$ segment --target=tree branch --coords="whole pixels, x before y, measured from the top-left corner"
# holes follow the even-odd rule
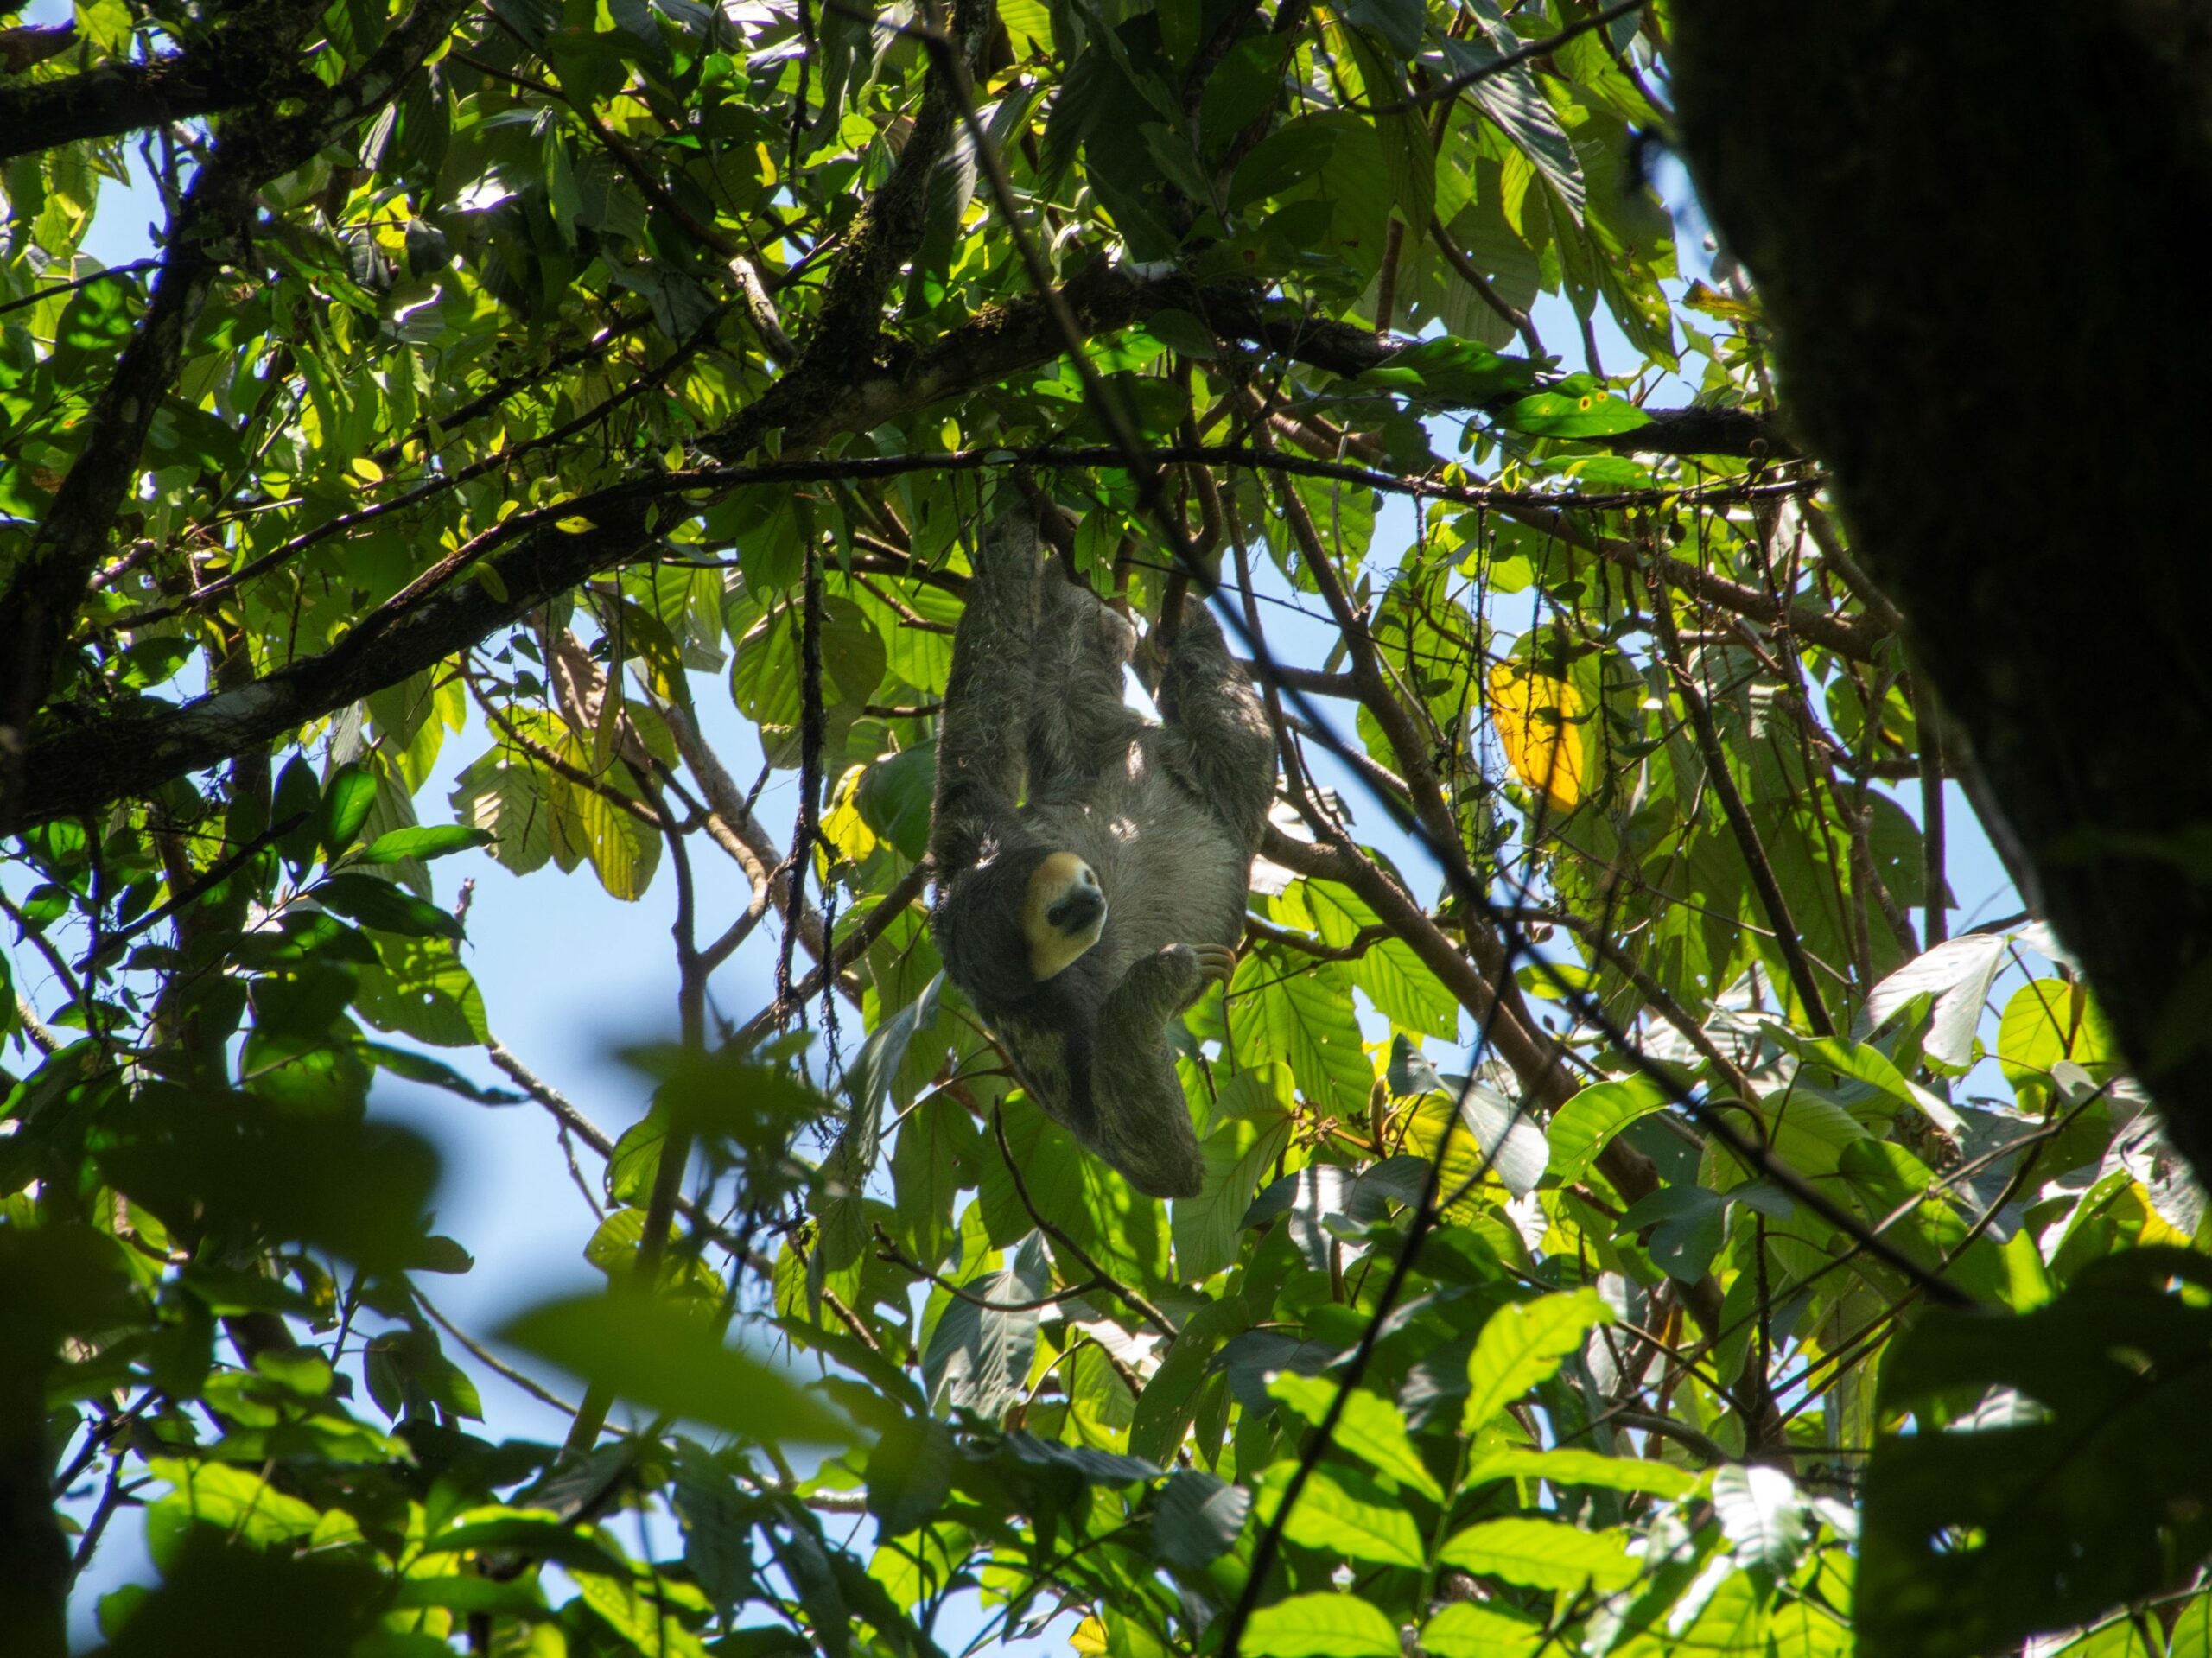
[[[652,502],[677,495],[703,496],[741,485],[890,476],[921,470],[946,473],[1011,465],[1120,467],[1117,449],[1046,449],[1022,452],[990,448],[936,455],[802,459],[677,473],[645,474],[538,512],[517,514],[471,543],[470,562],[489,566],[491,577],[463,581],[464,564],[448,559],[437,582],[421,578],[328,651],[162,713],[109,719],[40,740],[23,758],[22,787],[0,802],[0,834],[91,809],[224,761],[243,743],[267,740],[472,647],[594,574],[635,560],[652,544],[646,520]],[[1565,523],[1562,505],[1606,510],[1655,502],[1649,491],[1578,498],[1434,483],[1284,454],[1232,445],[1151,450],[1158,461],[1232,464],[1358,482],[1377,489],[1499,507],[1587,547],[1593,542]],[[1801,605],[1783,611],[1766,596],[1673,559],[1659,559],[1662,577],[1709,601],[1793,630],[1809,641],[1857,655],[1872,648],[1849,622]],[[1806,482],[1717,486],[1694,498],[1709,504],[1803,491]],[[1643,567],[1629,543],[1608,538],[1598,543],[1605,555]],[[550,520],[582,517],[594,527],[571,535]],[[1344,686],[1333,679],[1313,687],[1321,695],[1340,695]],[[1304,677],[1292,670],[1284,683],[1300,688]]]
[[[226,111],[310,87],[318,96],[326,91],[293,55],[297,36],[272,34],[270,6],[243,7],[219,22],[206,40],[186,52],[163,54],[145,62],[109,61],[65,79],[0,89],[0,161],[87,139],[113,137],[176,121]],[[75,44],[74,24],[55,30],[10,29],[0,67],[14,73]],[[311,22],[321,8],[303,7],[298,22]]]
[[[467,0],[422,0],[350,79],[319,94],[300,114],[229,124],[184,194],[148,309],[86,420],[82,447],[0,600],[10,670],[0,684],[0,816],[13,813],[22,781],[24,734],[51,685],[53,674],[117,514],[133,485],[146,435],[175,377],[187,337],[219,270],[248,257],[253,193],[265,181],[296,168],[391,96],[446,34]],[[321,8],[296,5],[258,14],[257,27],[277,50],[289,50]]]

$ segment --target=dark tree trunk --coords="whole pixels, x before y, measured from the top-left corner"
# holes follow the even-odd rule
[[[2212,1171],[2212,545],[2204,485],[2212,479],[2212,7],[2194,0],[2084,5],[2050,0],[1999,9],[1930,0],[1779,7],[1766,0],[1678,0],[1673,59],[1686,156],[1716,227],[1756,279],[1777,333],[1783,397],[1806,444],[1832,465],[1860,555],[1907,616],[1914,649],[1974,746],[2062,938],[2080,955],[2130,1057],[2200,1177]]]

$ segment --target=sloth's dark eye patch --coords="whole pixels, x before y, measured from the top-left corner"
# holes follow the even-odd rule
[[[1053,929],[1064,931],[1089,926],[1103,909],[1103,899],[1094,886],[1087,886],[1049,906],[1046,912],[1046,920]]]

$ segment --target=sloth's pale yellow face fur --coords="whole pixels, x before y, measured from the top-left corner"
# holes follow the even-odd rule
[[[1064,970],[1099,941],[1108,907],[1093,871],[1085,861],[1071,852],[1058,852],[1043,860],[1030,876],[1023,913],[1023,934],[1028,943],[1030,972],[1040,983]]]

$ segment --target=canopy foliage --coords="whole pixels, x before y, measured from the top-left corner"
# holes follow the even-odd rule
[[[930,1654],[1039,1627],[1089,1653],[1388,1654],[1974,1654],[2077,1628],[2074,1654],[2212,1654],[2204,1420],[2209,1329],[2200,1202],[2065,950],[2025,912],[1948,937],[1977,778],[1777,397],[1760,291],[1680,235],[1653,184],[1651,135],[1669,133],[1667,7],[1407,0],[973,0],[879,11],[836,0],[418,0],[410,7],[93,0],[66,24],[0,28],[0,912],[8,918],[0,1167],[0,1624],[10,1651],[63,1650],[65,1603],[112,1524],[142,1525],[157,1574],[99,1601],[97,1636],[125,1653]],[[1003,510],[1039,512],[1073,579],[1146,622],[1187,586],[1209,592],[1265,695],[1284,770],[1235,980],[1192,1011],[1180,1065],[1208,1173],[1195,1200],[1143,1199],[1029,1104],[932,952],[924,855],[936,723],[976,534]],[[435,1153],[371,1104],[395,1084],[445,1089],[456,1112],[533,1102],[586,1154],[604,1289],[463,1331],[421,1287],[474,1263],[429,1224]],[[523,879],[556,907],[585,882],[671,916],[676,1039],[636,1047],[607,1130],[493,1035],[533,968],[469,920],[469,882]],[[105,269],[81,250],[106,192],[136,176],[162,204],[148,257]],[[482,1403],[496,1371],[564,1413],[566,1444],[538,1444]],[[747,901],[717,913],[707,867],[728,859]]]

